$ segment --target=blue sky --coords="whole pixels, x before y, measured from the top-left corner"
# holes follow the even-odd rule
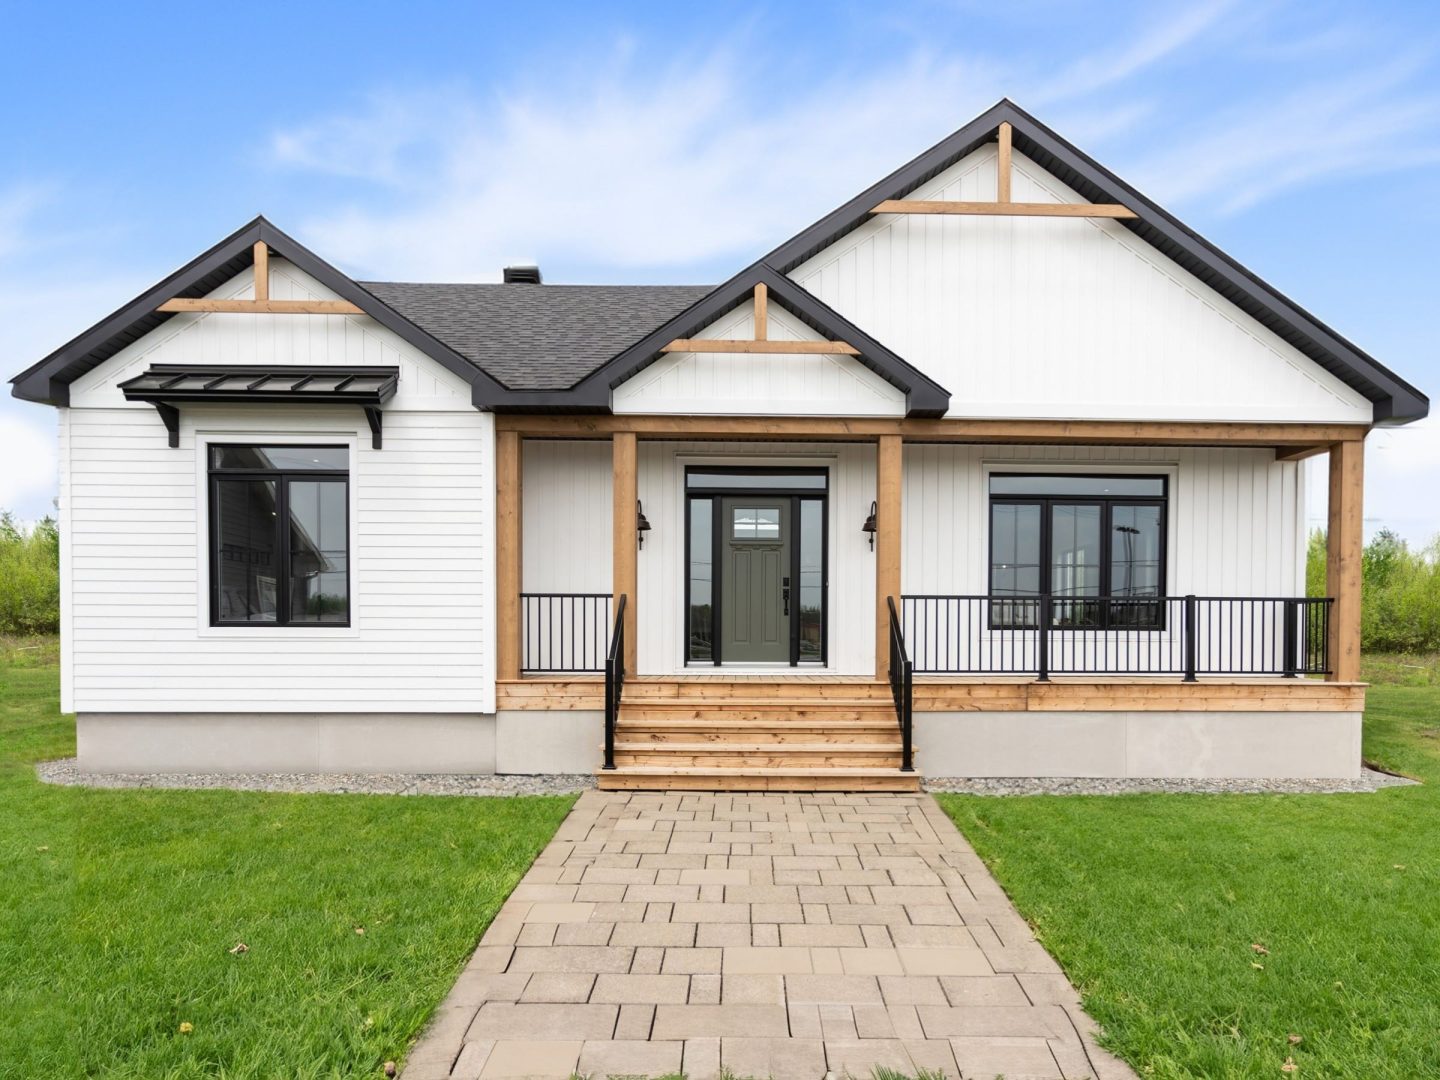
[[[1440,8],[1428,3],[1220,2],[1183,4],[887,3],[881,4],[630,4],[400,4],[190,6],[183,13],[138,5],[9,5],[7,61],[0,74],[0,267],[0,369],[15,374],[260,211],[356,277],[490,281],[506,263],[536,259],[554,282],[715,282],[1005,96],[1013,98],[1403,376],[1434,395],[1440,387],[1436,254],[1440,237]],[[1367,517],[1420,541],[1440,530],[1440,426],[1431,424],[1371,436]],[[54,492],[53,410],[0,399],[0,503],[31,519],[47,511]]]

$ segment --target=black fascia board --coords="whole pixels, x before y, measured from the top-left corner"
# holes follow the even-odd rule
[[[68,405],[70,383],[164,323],[176,313],[155,310],[171,298],[200,298],[254,264],[253,243],[263,240],[276,255],[291,262],[406,341],[472,385],[472,403],[483,408],[506,392],[502,385],[464,357],[398,313],[260,215],[34,365],[10,380],[14,397],[59,406]]]
[[[1006,98],[969,123],[770,252],[762,260],[784,274],[867,221],[874,207],[886,199],[901,199],[993,138],[1001,121],[1012,124],[1014,147],[1092,202],[1118,203],[1134,211],[1139,217],[1117,221],[1372,402],[1375,422],[1407,422],[1428,415],[1429,401],[1424,394],[1227,255],[1154,202]]]
[[[662,356],[663,347],[674,340],[693,337],[698,331],[752,298],[755,285],[765,283],[769,302],[780,306],[828,339],[844,341],[858,350],[857,360],[907,395],[907,416],[942,417],[949,408],[949,392],[794,282],[762,262],[750,266],[601,366],[574,386],[552,399],[556,405],[578,411],[609,411],[610,392]]]

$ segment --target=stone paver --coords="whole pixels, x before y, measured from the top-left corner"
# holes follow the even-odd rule
[[[827,1074],[866,1076],[877,1066],[946,1076],[1134,1080],[1134,1073],[1094,1044],[1095,1025],[1080,1009],[1078,996],[956,829],[929,796],[880,794],[638,793],[587,791],[498,915],[408,1061],[403,1080],[496,1080],[503,1077],[658,1076],[684,1071],[691,1080],[731,1075],[818,1080]]]

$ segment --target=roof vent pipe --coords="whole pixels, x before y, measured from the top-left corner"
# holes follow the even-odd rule
[[[539,267],[534,265],[521,265],[519,266],[508,266],[503,269],[503,283],[508,284],[533,284],[537,285],[542,283],[542,275]]]

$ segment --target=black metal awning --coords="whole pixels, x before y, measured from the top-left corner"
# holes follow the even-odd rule
[[[178,405],[185,403],[292,404],[331,404],[363,407],[372,432],[372,447],[381,448],[380,406],[395,395],[400,370],[394,366],[232,365],[190,365],[156,364],[140,375],[118,384],[127,400],[154,404],[168,430],[170,447],[178,446]]]

